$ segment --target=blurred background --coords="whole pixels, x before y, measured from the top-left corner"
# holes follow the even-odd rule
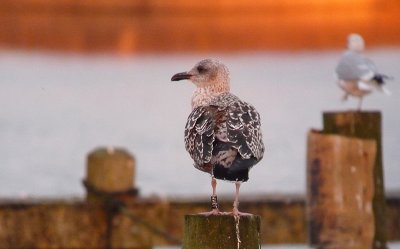
[[[190,108],[191,93],[195,88],[188,82],[169,82],[173,74],[190,69],[198,60],[210,57],[222,60],[231,70],[232,92],[254,105],[261,113],[266,149],[265,158],[250,172],[250,181],[242,187],[242,193],[305,193],[305,174],[306,134],[309,129],[321,127],[321,112],[326,111],[356,109],[357,100],[340,101],[343,94],[336,84],[334,72],[337,61],[345,49],[347,35],[354,32],[362,35],[366,42],[366,55],[374,60],[381,72],[396,77],[386,86],[394,93],[389,97],[376,92],[364,100],[364,109],[382,111],[385,182],[387,191],[398,191],[400,187],[399,175],[400,117],[398,110],[400,106],[400,2],[396,0],[325,0],[280,1],[176,0],[171,1],[153,0],[0,0],[0,197],[55,196],[83,196],[85,191],[81,183],[85,174],[86,154],[99,146],[111,146],[124,147],[134,154],[137,160],[136,181],[141,193],[173,196],[210,195],[209,176],[193,168],[191,159],[184,149],[183,130]],[[218,191],[233,195],[233,184],[221,183]]]

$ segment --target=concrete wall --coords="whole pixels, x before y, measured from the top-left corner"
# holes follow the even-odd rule
[[[282,50],[340,48],[344,47],[346,35],[351,32],[358,32],[364,35],[368,45],[379,46],[391,46],[400,44],[400,1],[396,0],[328,0],[324,1],[316,0],[288,1],[260,0],[251,1],[243,0],[230,1],[226,0],[176,0],[172,1],[156,0],[56,0],[2,0],[0,6],[0,47],[11,48],[32,48],[77,51],[104,51],[120,53],[179,51],[226,51],[249,50]]]
[[[165,200],[154,198],[140,198],[124,199],[128,209],[134,216],[108,208],[102,205],[90,203],[80,200],[31,200],[23,201],[1,200],[0,205],[0,248],[12,248],[16,249],[27,248],[63,248],[67,249],[94,248],[149,248],[153,245],[167,245],[176,244],[151,231],[146,225],[150,225],[164,231],[171,237],[182,239],[184,215],[194,213],[202,212],[209,209],[209,198],[186,198]],[[306,243],[307,237],[305,211],[305,206],[303,198],[294,196],[284,196],[274,197],[263,195],[242,197],[241,210],[260,215],[262,219],[262,243]],[[389,240],[400,240],[400,196],[390,196],[387,200],[388,207],[387,230]],[[221,197],[220,203],[223,210],[227,211],[232,207],[231,198]]]

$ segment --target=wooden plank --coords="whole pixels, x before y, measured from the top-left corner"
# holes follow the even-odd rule
[[[345,137],[345,136],[321,134],[312,130],[308,135],[307,170],[307,212],[309,219],[309,238],[311,245],[321,249],[333,249],[338,248],[365,249],[372,248],[374,239],[375,227],[381,224],[374,224],[374,217],[372,206],[374,191],[373,173],[376,151],[376,142],[372,140]]]
[[[365,111],[361,112],[357,111],[345,111],[343,112],[327,112],[323,114],[324,133],[329,134],[334,134],[365,139],[373,139],[377,145],[377,152],[374,164],[373,173],[374,187],[373,210],[376,227],[375,226],[374,248],[386,248],[386,209],[384,185],[383,165],[382,156],[382,114],[378,111]]]
[[[260,237],[260,217],[255,215],[249,216],[241,216],[239,219],[229,215],[213,215],[207,217],[203,215],[185,215],[185,227],[184,234],[183,249],[244,249],[259,249],[261,244]]]

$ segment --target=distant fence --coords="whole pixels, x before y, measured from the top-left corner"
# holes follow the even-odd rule
[[[113,248],[148,249],[154,246],[169,245],[177,245],[182,239],[184,228],[184,215],[200,213],[210,209],[209,197],[197,198],[192,197],[184,198],[172,198],[166,199],[155,197],[141,197],[132,177],[135,171],[135,160],[130,154],[120,149],[107,148],[93,151],[88,157],[87,170],[87,177],[84,182],[87,190],[86,200],[38,200],[34,199],[22,200],[0,200],[0,249],[7,248],[20,249],[35,248],[39,249],[56,248],[74,249],[93,248]],[[261,216],[261,232],[260,236],[262,244],[281,243],[306,243],[307,237],[306,207],[304,198],[299,196],[274,196],[262,194],[253,196],[245,195],[241,198],[241,210]],[[400,195],[389,195],[386,200],[387,204],[386,221],[387,240],[400,240]],[[219,202],[222,211],[231,210],[233,195],[229,198],[220,195]]]
[[[11,248],[18,249],[35,248],[39,249],[50,248],[80,249],[87,248],[112,248],[143,248],[143,245],[171,245],[175,244],[147,227],[140,221],[133,219],[123,212],[114,214],[111,230],[107,231],[108,217],[107,211],[103,206],[75,200],[13,200],[0,200],[0,248]],[[282,196],[278,198],[264,195],[243,198],[241,205],[243,211],[261,215],[261,239],[263,244],[290,243],[306,243],[307,239],[305,208],[304,198],[291,196]],[[140,198],[128,204],[127,209],[146,222],[155,226],[160,230],[165,231],[174,238],[182,239],[183,231],[184,215],[207,211],[209,207],[209,198],[193,199],[174,199]],[[389,241],[400,240],[400,196],[389,196],[387,200],[387,236]],[[231,210],[231,199],[223,198],[220,202],[223,210]]]
[[[360,32],[364,37],[368,45],[400,45],[400,0],[353,0],[349,1],[329,0],[324,1],[316,0],[290,1],[258,0],[253,1],[241,0],[234,1],[194,0],[114,0],[81,1],[75,0],[2,0],[0,6],[0,47],[51,49],[77,51],[104,51],[120,53],[180,51],[226,51],[249,50],[285,50],[339,48],[344,47],[346,35],[351,32]]]

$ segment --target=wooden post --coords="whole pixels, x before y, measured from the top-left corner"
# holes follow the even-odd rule
[[[87,160],[87,177],[85,181],[85,185],[88,189],[87,196],[87,201],[93,201],[102,200],[101,193],[106,194],[120,194],[132,192],[134,184],[135,162],[133,156],[123,149],[105,148],[99,148],[89,154]]]
[[[248,216],[244,216],[235,219],[235,217],[228,215],[208,216],[208,217],[201,215],[185,215],[185,223],[183,245],[183,249],[260,249],[260,217],[254,215]]]
[[[373,210],[375,227],[373,248],[378,249],[383,249],[387,248],[386,243],[386,207],[384,187],[383,167],[382,156],[382,144],[381,113],[377,111],[364,112],[352,111],[348,111],[346,112],[328,112],[323,114],[324,133],[329,134],[334,134],[365,139],[374,139],[377,145],[377,149],[373,172],[374,191],[373,204]]]
[[[326,135],[311,131],[308,135],[307,174],[307,214],[309,218],[309,232],[311,245],[319,249],[335,249],[339,248],[354,249],[365,249],[372,248],[375,227],[372,209],[372,202],[374,189],[373,178],[373,166],[375,161],[376,149],[376,141],[333,135]]]
[[[86,201],[104,206],[107,214],[105,241],[105,248],[113,248],[115,233],[113,233],[115,220],[114,219],[118,212],[122,202],[126,199],[130,200],[132,196],[136,196],[137,192],[137,189],[133,188],[134,183],[135,163],[133,156],[129,154],[126,150],[118,148],[98,148],[89,154],[87,160],[87,178],[83,181],[87,191]],[[140,248],[151,248],[151,245],[144,245]]]

